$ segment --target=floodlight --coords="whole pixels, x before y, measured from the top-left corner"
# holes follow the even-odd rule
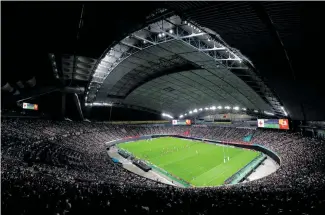
[[[184,23],[187,24],[187,21],[185,19]]]
[[[258,113],[258,110],[254,110],[255,113]]]
[[[218,106],[218,109],[222,109],[222,106]]]
[[[165,35],[165,33],[162,33],[163,38]]]
[[[189,110],[189,114],[192,114],[194,112],[190,111]]]
[[[229,109],[227,110],[232,109],[228,106],[226,106],[225,109]]]
[[[239,107],[237,106],[232,108],[235,110],[239,110]]]
[[[179,118],[183,118],[183,114],[182,116],[181,114]]]
[[[242,108],[243,112],[244,111],[248,110],[246,108]]]
[[[202,111],[204,109],[200,108],[199,111]]]
[[[187,116],[186,112],[184,115]]]
[[[285,116],[289,116],[288,115],[283,106],[281,106],[281,108],[283,111],[285,115]]]
[[[169,31],[170,34],[173,34],[173,30],[171,28]]]
[[[215,110],[216,108],[217,107],[213,106],[209,108],[212,110]]]
[[[146,42],[144,39],[143,41],[144,45]]]
[[[211,41],[209,37],[208,40],[209,41]]]
[[[163,36],[159,33],[158,36],[160,38]]]
[[[194,109],[193,112],[196,113],[198,112],[197,109]]]
[[[274,116],[276,114],[266,111],[263,112],[268,115]]]

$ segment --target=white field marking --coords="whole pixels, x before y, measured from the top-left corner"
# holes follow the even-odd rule
[[[190,175],[194,175],[196,175],[192,173],[194,172],[188,170],[193,168],[191,167],[192,168],[182,169],[181,168],[181,172],[191,173],[190,174]],[[205,168],[199,165],[197,165],[193,167],[199,167],[201,169],[205,169]]]
[[[224,171],[215,178],[214,178],[208,182],[208,184],[213,180],[217,179],[218,178],[223,175],[225,175],[223,174],[229,170],[229,168],[226,168],[226,166],[222,169],[227,169]],[[242,152],[238,153],[239,154]]]
[[[224,173],[228,171],[228,168],[224,167],[226,168],[222,168],[226,170],[224,171],[219,174],[218,175],[218,176],[207,182],[208,186],[210,182],[214,180],[219,178],[219,177],[224,175]],[[206,186],[206,183],[205,184]]]
[[[188,171],[189,169],[193,169],[193,167],[199,167],[201,169],[205,169],[205,168],[199,165],[197,165],[184,169],[181,170],[183,171],[192,173],[192,171]]]
[[[178,151],[174,151],[167,153],[167,155],[174,154],[172,153],[178,152],[185,151],[185,150],[190,148],[191,147],[196,145],[193,144],[191,145],[187,148],[182,148],[184,149],[180,148],[182,149]],[[160,155],[153,158],[158,158],[166,155],[164,154],[162,155]]]
[[[204,174],[208,172],[213,170],[215,168],[221,165],[224,165],[224,163],[222,162],[217,165],[213,167],[207,171],[197,176],[198,177],[199,177]],[[237,155],[241,152],[237,153],[231,156],[233,157],[230,158],[233,158],[237,156]]]
[[[209,170],[201,174],[196,177],[197,178],[203,175],[204,174],[205,174],[211,171],[217,167],[224,164],[225,163],[221,163],[213,167]],[[223,169],[223,168],[222,167],[222,169]],[[196,179],[195,178],[195,180],[196,180]]]
[[[209,169],[208,171],[204,172],[201,174],[195,177],[196,178],[190,181],[195,181],[197,178],[206,173],[213,170],[215,168],[219,166],[225,164],[223,163],[219,163],[219,164]],[[184,169],[180,169],[181,173],[182,172],[190,173],[191,177],[193,175],[196,175],[191,171],[188,170],[193,168],[193,165],[192,167]],[[199,167],[201,169],[205,169],[205,168],[199,165],[195,165],[194,167]],[[191,156],[187,157],[186,157],[183,159],[176,161],[177,162],[181,161],[187,158],[190,158]],[[213,178],[212,180],[216,179],[217,178]],[[217,179],[219,177],[218,175]],[[238,154],[237,152],[236,155]],[[223,174],[225,171],[222,173]],[[197,156],[196,154],[195,156]],[[173,163],[172,161],[171,163]],[[222,169],[224,169],[223,167]]]
[[[192,144],[187,148],[183,148],[183,150],[181,147],[179,151],[175,151],[169,152],[165,154],[160,153],[160,155],[155,157],[152,157],[152,159],[154,159],[168,155],[172,154],[176,152],[181,152],[182,150],[186,151],[185,150],[190,148],[191,147],[196,145]]]
[[[190,156],[185,156],[181,159],[172,161],[167,163],[161,166],[165,166],[168,165],[172,163],[178,162],[186,159],[192,157],[199,156],[196,154],[192,155],[191,153]],[[211,150],[209,149],[207,150],[206,151]],[[205,150],[204,149],[203,154],[205,151]]]

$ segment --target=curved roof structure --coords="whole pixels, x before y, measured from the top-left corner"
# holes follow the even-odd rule
[[[179,115],[192,109],[218,105],[223,107],[228,106],[256,110],[273,114],[285,115],[277,98],[255,72],[253,64],[237,50],[231,47],[217,34],[211,30],[181,19],[179,16],[174,15],[162,19],[150,24],[144,28],[131,34],[108,49],[99,62],[90,82],[86,95],[86,103],[115,103],[129,105],[135,105],[158,111]],[[240,77],[250,77],[248,82]]]
[[[183,91],[182,95],[186,97],[190,95],[202,98],[186,104],[186,110],[181,110],[184,105],[175,103],[173,108],[169,108],[167,97],[174,96],[177,91],[167,87],[170,93],[163,91],[154,93],[155,101],[150,106],[146,101],[142,108],[148,111],[165,111],[175,115],[184,113],[197,108],[213,105],[226,104],[230,106],[237,105],[241,108],[247,108],[248,113],[267,111],[283,117],[282,105],[293,120],[318,120],[325,119],[325,104],[322,91],[323,83],[319,62],[323,61],[324,44],[320,26],[324,23],[324,2],[175,2],[129,2],[79,3],[75,4],[61,3],[42,4],[30,3],[3,3],[2,26],[3,30],[2,63],[2,92],[7,92],[2,104],[11,96],[13,101],[29,95],[29,87],[22,88],[22,84],[28,86],[27,81],[35,76],[36,86],[32,89],[62,87],[89,87],[84,97],[89,105],[111,105],[133,107],[137,100],[136,95],[141,93],[145,83],[155,83],[165,79],[164,75],[196,74],[194,70],[201,70],[213,74],[217,71],[226,71],[219,74],[227,74],[227,78],[244,82],[242,87],[251,89],[256,96],[251,97],[250,93],[233,90],[238,83],[225,84],[213,81],[218,87],[206,86],[219,93],[203,97],[203,88],[195,90],[200,96]],[[194,86],[205,82],[195,77]],[[222,91],[218,90],[222,86],[228,86]],[[174,46],[177,50],[168,50]],[[11,85],[10,91],[5,87]],[[193,53],[183,53],[187,50]]]

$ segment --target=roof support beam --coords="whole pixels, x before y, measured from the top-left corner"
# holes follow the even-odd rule
[[[205,49],[200,49],[198,50],[203,52],[206,51],[220,51],[227,50],[227,49],[223,47],[224,48],[220,48],[214,47],[215,48]]]
[[[225,59],[213,59],[216,61],[239,61],[239,59],[236,59],[229,58]]]
[[[142,48],[136,46],[123,42],[121,42],[121,44],[134,48],[139,49],[137,50],[142,50]]]
[[[194,37],[206,35],[206,33],[196,33],[198,34],[193,34],[181,37],[178,38],[180,39],[190,38]]]
[[[227,69],[242,69],[246,70],[249,68],[247,67],[227,67]],[[242,75],[238,75],[236,76],[240,76]]]
[[[157,43],[151,41],[141,37],[134,34],[131,36],[135,37],[135,38],[140,40],[145,41],[151,44],[156,45]]]

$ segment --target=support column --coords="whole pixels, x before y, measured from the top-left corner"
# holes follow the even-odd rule
[[[84,120],[83,114],[79,99],[77,94],[75,92],[74,95],[74,99],[79,115],[81,120]]]
[[[61,98],[61,113],[63,119],[65,117],[66,109],[66,93],[63,92]]]

